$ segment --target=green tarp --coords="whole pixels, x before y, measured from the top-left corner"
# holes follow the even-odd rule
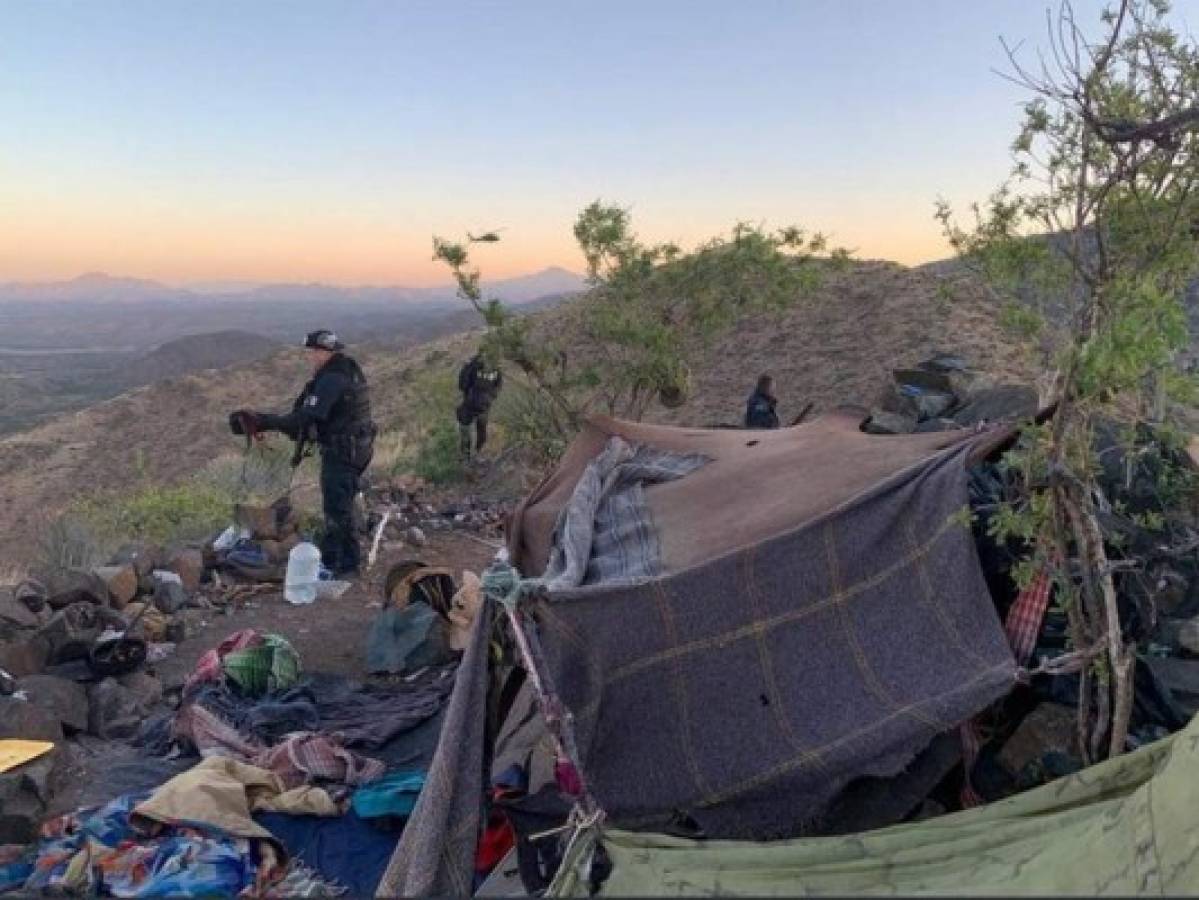
[[[1031,895],[1174,895],[1199,893],[1199,717],[1181,733],[1130,754],[1103,763],[1021,795],[977,809],[857,835],[764,843],[687,841],[658,835],[608,831],[602,837],[613,871],[599,892],[605,896],[878,894]],[[589,856],[587,842],[577,842],[552,891],[554,896],[585,896],[588,890],[581,861]]]

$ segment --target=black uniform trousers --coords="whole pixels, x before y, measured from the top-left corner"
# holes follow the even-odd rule
[[[347,462],[343,456],[323,448],[321,459],[320,485],[322,496],[325,530],[320,545],[324,565],[336,574],[356,571],[360,563],[360,550],[353,520],[353,504],[359,489],[361,470]]]

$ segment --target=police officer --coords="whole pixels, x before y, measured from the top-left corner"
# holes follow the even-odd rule
[[[748,429],[776,429],[780,427],[780,421],[776,411],[777,401],[774,391],[774,379],[768,374],[764,374],[759,377],[754,391],[747,400],[744,427]]]
[[[460,369],[457,383],[464,399],[455,412],[460,429],[460,444],[462,456],[468,460],[472,454],[471,425],[475,426],[475,451],[480,451],[486,442],[489,411],[503,384],[502,372],[496,367],[488,363],[481,351]]]
[[[356,361],[343,353],[344,346],[331,330],[318,330],[308,334],[303,345],[310,354],[314,374],[295,401],[291,412],[280,416],[239,409],[229,417],[234,434],[251,434],[264,431],[280,431],[298,443],[298,447],[314,441],[321,449],[320,482],[326,531],[321,543],[322,561],[336,576],[351,575],[358,573],[360,555],[353,520],[353,502],[359,490],[360,478],[371,461],[376,428],[371,418],[369,391],[364,373]]]

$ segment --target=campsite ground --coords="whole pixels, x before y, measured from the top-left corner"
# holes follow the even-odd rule
[[[304,671],[336,674],[356,678],[365,677],[365,643],[370,624],[378,613],[383,594],[383,583],[390,566],[402,559],[417,557],[429,565],[448,567],[460,581],[462,570],[482,571],[495,552],[486,545],[459,533],[444,532],[431,534],[426,548],[381,554],[374,568],[358,579],[346,593],[336,601],[319,601],[307,606],[293,606],[283,599],[281,590],[259,595],[248,604],[235,609],[206,611],[195,619],[200,623],[178,646],[171,656],[153,666],[167,692],[184,681],[203,653],[240,629],[250,628],[282,634],[299,653]],[[85,789],[94,778],[102,778],[106,766],[134,755],[124,745],[93,741],[77,744],[66,771],[61,791],[55,794],[51,814],[76,809]]]

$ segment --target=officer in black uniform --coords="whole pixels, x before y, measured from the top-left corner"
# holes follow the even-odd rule
[[[472,456],[471,425],[475,426],[475,452],[480,451],[486,442],[489,411],[503,384],[502,372],[497,367],[490,365],[480,351],[460,369],[458,383],[463,399],[455,413],[460,429],[460,447],[463,458],[468,459]]]
[[[774,379],[768,374],[764,374],[759,377],[754,391],[747,400],[744,425],[745,429],[776,429],[780,427],[780,421],[776,411],[777,399],[774,393]]]
[[[353,523],[353,502],[359,490],[361,476],[371,461],[376,428],[371,417],[369,391],[364,373],[356,361],[342,352],[346,348],[330,330],[318,330],[308,334],[303,345],[311,355],[314,374],[295,401],[290,412],[281,416],[239,409],[230,416],[230,424],[235,435],[278,430],[297,442],[298,448],[314,441],[321,449],[320,481],[326,532],[321,542],[322,562],[336,575],[352,575],[358,573],[360,553]]]

